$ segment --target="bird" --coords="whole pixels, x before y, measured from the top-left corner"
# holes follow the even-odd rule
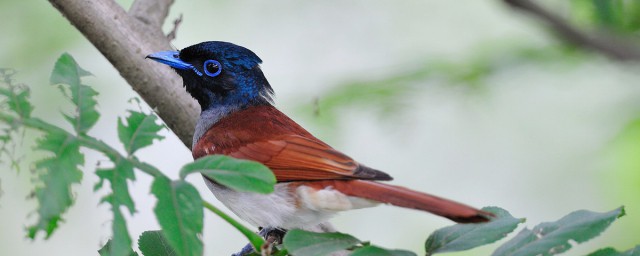
[[[272,194],[262,194],[234,191],[205,177],[205,182],[215,197],[240,218],[249,223],[264,230],[285,230],[298,229],[328,231],[332,229],[327,221],[338,212],[386,204],[429,212],[462,223],[474,223],[490,221],[492,214],[457,202],[385,182],[392,180],[391,175],[360,163],[314,136],[274,106],[274,91],[261,69],[262,60],[251,50],[232,43],[220,41],[207,41],[178,50],[161,51],[150,54],[146,57],[169,66],[182,78],[187,92],[200,104],[201,112],[195,127],[192,146],[194,160],[204,156],[219,154],[262,163],[274,173],[277,181]]]

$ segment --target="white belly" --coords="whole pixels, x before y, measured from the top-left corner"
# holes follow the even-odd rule
[[[207,185],[216,198],[242,219],[257,227],[275,227],[287,229],[314,229],[317,225],[326,221],[340,211],[373,206],[378,203],[371,201],[347,196],[330,188],[317,190],[304,186],[299,187],[292,191],[288,183],[276,183],[274,192],[270,194],[261,194],[235,191],[211,182],[205,179]]]

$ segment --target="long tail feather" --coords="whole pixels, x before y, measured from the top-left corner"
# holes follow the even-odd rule
[[[325,180],[327,181],[309,182],[304,182],[307,185],[318,188],[330,186],[346,195],[358,197],[389,204],[402,207],[426,211],[441,216],[445,217],[460,223],[473,223],[489,221],[493,214],[459,203],[446,199],[402,187],[385,184],[372,181],[356,180]]]

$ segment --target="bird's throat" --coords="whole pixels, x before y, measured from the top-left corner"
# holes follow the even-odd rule
[[[207,109],[202,111],[196,125],[193,138],[192,145],[192,149],[201,137],[214,125],[221,119],[234,112],[242,108],[236,105],[218,105],[216,106],[211,106]]]

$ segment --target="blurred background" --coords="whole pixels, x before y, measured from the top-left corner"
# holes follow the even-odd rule
[[[276,92],[277,107],[328,143],[369,166],[386,171],[396,178],[393,183],[450,198],[475,206],[499,206],[528,221],[522,227],[555,220],[575,210],[610,211],[624,204],[628,215],[618,220],[604,234],[569,251],[566,255],[583,255],[608,245],[626,251],[640,242],[640,65],[610,60],[596,53],[586,52],[562,41],[538,20],[514,10],[499,1],[394,1],[390,0],[314,1],[183,1],[174,3],[164,31],[181,14],[185,15],[174,44],[178,49],[206,40],[228,41],[250,48],[264,60],[262,68]],[[70,105],[47,80],[57,56],[69,51],[83,67],[95,75],[84,80],[96,88],[102,117],[91,133],[117,147],[116,119],[139,107],[128,100],[137,96],[101,54],[46,1],[25,1],[1,0],[0,14],[6,22],[0,28],[0,66],[18,70],[17,80],[31,86],[35,115],[64,126],[60,111],[70,111]],[[109,206],[98,202],[107,191],[92,192],[98,179],[92,172],[104,157],[87,150],[84,182],[75,188],[76,203],[65,215],[65,223],[47,240],[40,236],[34,241],[26,239],[25,227],[34,222],[35,201],[27,199],[32,186],[29,163],[35,156],[27,152],[19,173],[3,162],[0,173],[0,255],[93,255],[109,238],[111,230]],[[342,213],[333,222],[339,230],[384,247],[408,249],[423,255],[425,239],[433,230],[453,223],[445,219],[411,210],[384,206]],[[640,23],[640,1],[571,0],[542,2],[584,31],[613,33],[637,40]],[[166,139],[140,152],[140,158],[155,165],[175,179],[181,165],[193,161],[189,151],[169,131],[164,131]],[[207,212],[204,231],[205,255],[231,255],[247,242],[229,225]],[[150,194],[150,178],[140,172],[131,187],[138,213],[128,217],[128,228],[134,238],[144,231],[159,228],[152,211],[155,200]],[[203,197],[222,208],[196,175],[189,180],[197,185]],[[488,255],[498,245],[489,245],[469,252],[453,253],[447,255]],[[23,145],[28,152],[35,133],[27,133]],[[127,9],[132,1],[118,1]]]

